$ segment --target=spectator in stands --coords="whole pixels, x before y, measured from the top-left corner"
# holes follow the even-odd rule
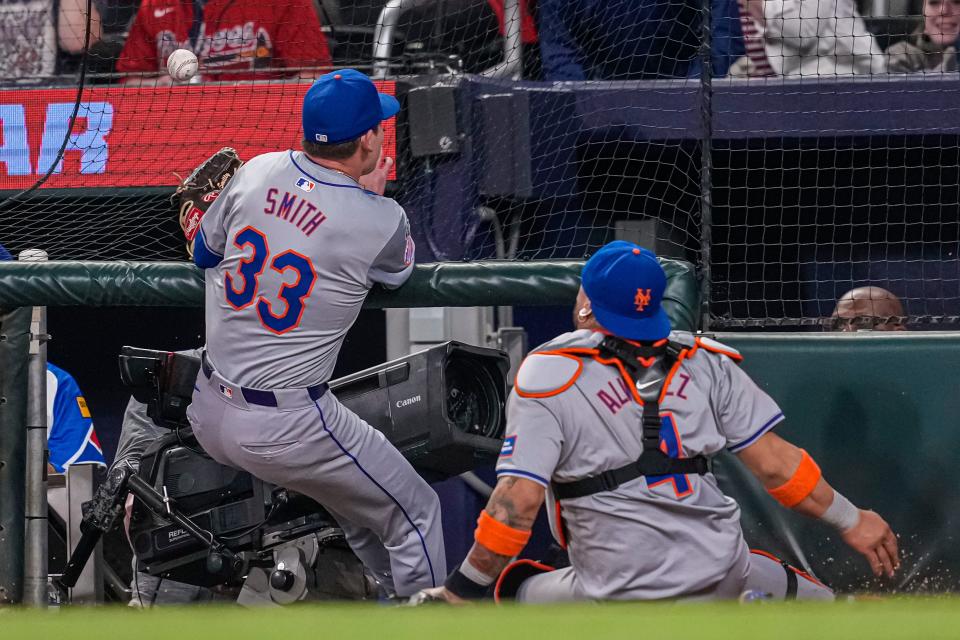
[[[766,58],[774,75],[793,77],[830,77],[857,74],[874,74],[886,72],[886,59],[856,8],[854,0],[745,0],[747,11],[757,29],[763,33]],[[761,67],[755,75],[764,75],[766,70]]]
[[[904,308],[900,300],[893,293],[878,287],[869,286],[854,289],[841,296],[831,318],[830,328],[834,331],[850,332],[857,331],[907,331]]]
[[[923,6],[923,22],[908,40],[895,43],[887,49],[888,72],[892,73],[939,72],[954,72],[958,71],[957,54],[957,41],[960,34],[960,0],[925,0]]]
[[[143,0],[117,64],[117,71],[130,74],[125,81],[163,85],[171,84],[172,80],[166,72],[166,60],[173,51],[180,48],[192,50],[200,61],[200,78],[204,80],[236,81],[293,77],[311,78],[320,75],[316,68],[329,68],[333,62],[312,0]],[[154,79],[144,81],[143,74],[150,74]]]
[[[733,77],[767,77],[775,75],[773,68],[767,56],[764,34],[764,27],[763,2],[748,2],[748,0],[738,0],[737,5],[745,51],[745,55],[733,63],[729,70],[729,75]]]
[[[18,81],[22,82],[47,78],[59,73],[62,54],[82,54],[85,39],[87,18],[85,0],[3,0],[0,4],[0,82]],[[89,42],[91,46],[101,39],[101,18],[96,5],[92,4]]]
[[[540,46],[545,80],[558,81],[595,80],[635,80],[680,77],[700,74],[697,54],[700,38],[700,3],[694,0],[649,0],[639,3],[632,0],[538,0]],[[712,71],[714,76],[723,76],[732,62],[744,52],[734,0],[712,0],[714,46],[712,52]]]
[[[531,79],[540,79],[542,72],[539,50],[539,40],[534,13],[536,9],[536,0],[519,0],[520,14],[520,30],[523,47],[522,63],[523,69],[523,77]],[[501,36],[506,37],[505,11],[504,0],[487,0],[488,4],[496,15]]]

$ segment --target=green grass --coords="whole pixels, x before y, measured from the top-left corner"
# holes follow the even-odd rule
[[[696,639],[774,640],[803,639],[881,640],[887,638],[916,638],[923,640],[960,637],[960,598],[899,598],[890,600],[820,604],[756,604],[666,605],[618,604],[527,607],[486,605],[455,608],[439,605],[411,609],[366,605],[305,605],[282,609],[247,610],[230,607],[171,608],[140,612],[120,607],[90,608],[67,608],[55,611],[0,610],[0,639],[135,640],[216,640],[221,639],[344,640],[352,638],[373,638],[387,640],[489,640],[557,638],[647,640]]]

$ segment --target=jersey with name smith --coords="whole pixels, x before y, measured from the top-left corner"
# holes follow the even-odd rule
[[[394,200],[366,191],[348,176],[316,164],[300,151],[283,151],[256,156],[238,171],[201,221],[199,238],[211,252],[224,257],[216,267],[205,270],[207,357],[222,376],[236,384],[257,389],[303,388],[327,381],[332,374],[344,336],[357,317],[367,293],[375,282],[391,288],[402,284],[412,272],[414,249],[405,212]]]

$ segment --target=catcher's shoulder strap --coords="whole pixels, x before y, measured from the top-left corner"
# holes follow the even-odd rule
[[[577,380],[583,368],[583,363],[579,354],[565,350],[552,350],[535,352],[525,358],[518,370],[515,381],[514,388],[519,396],[529,398],[545,398],[558,395],[570,388]]]
[[[662,424],[660,405],[672,377],[689,350],[683,345],[665,340],[651,345],[641,345],[608,335],[600,345],[594,358],[601,363],[616,367],[625,378],[635,397],[642,407],[642,437],[643,451],[638,459],[623,466],[571,482],[552,482],[552,490],[557,500],[576,498],[614,490],[626,483],[642,476],[651,476],[692,474],[703,475],[709,472],[708,459],[701,455],[691,458],[672,458],[660,449],[660,432]]]

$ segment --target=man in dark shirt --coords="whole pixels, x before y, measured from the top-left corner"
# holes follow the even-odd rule
[[[539,31],[545,80],[558,81],[597,80],[640,80],[698,75],[700,68],[697,53],[700,40],[702,10],[698,1],[690,0],[539,0]],[[712,0],[712,72],[714,76],[723,76],[733,61],[744,53],[736,3],[728,0]]]

